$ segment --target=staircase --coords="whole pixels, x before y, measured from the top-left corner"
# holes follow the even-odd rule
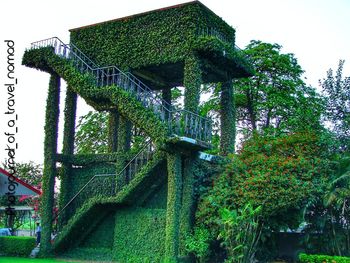
[[[96,174],[82,186],[78,192],[68,201],[66,205],[61,208],[56,215],[54,219],[55,221],[65,211],[70,208],[69,214],[74,214],[76,211],[71,207],[82,207],[85,202],[91,198],[97,196],[106,197],[115,196],[125,185],[120,185],[117,190],[116,186],[116,179],[119,177],[125,178],[126,185],[129,184],[141,170],[143,168],[154,158],[155,148],[152,142],[149,140],[133,158],[129,161],[121,171],[117,171],[117,174]],[[85,189],[89,189],[89,192],[84,191]]]
[[[73,206],[79,208],[76,210],[70,210],[69,213],[73,215],[64,226],[56,224],[56,235],[54,246],[55,251],[60,251],[77,246],[92,231],[98,222],[108,214],[114,211],[120,205],[129,205],[134,204],[147,197],[148,192],[144,197],[140,193],[150,191],[156,188],[160,183],[165,182],[165,178],[158,178],[154,172],[165,162],[164,156],[156,150],[150,141],[125,165],[123,169],[116,174],[95,175],[82,187],[58,213],[54,219],[55,222],[65,211]],[[126,178],[126,184],[118,189],[115,186],[116,178],[123,176]],[[85,189],[94,189],[94,191],[84,194]],[[102,184],[101,180],[108,180],[108,184]],[[91,222],[87,227],[86,222]],[[106,189],[106,186],[111,187]],[[142,191],[144,189],[148,191]]]
[[[70,61],[79,72],[83,74],[87,73],[93,77],[94,85],[98,87],[106,87],[114,85],[126,91],[134,96],[137,100],[141,102],[144,107],[151,110],[168,128],[170,135],[174,135],[183,136],[201,141],[209,144],[211,140],[211,120],[189,111],[182,109],[175,109],[167,102],[160,97],[150,88],[131,73],[125,73],[115,66],[99,67],[73,44],[66,44],[56,37],[51,38],[31,43],[31,50],[47,47],[52,47],[55,54]]]
[[[40,51],[44,52],[40,62],[27,61],[26,65],[40,69],[43,64],[47,64],[54,71],[67,81],[68,86],[89,102],[96,103],[97,99],[102,99],[102,106],[106,104],[117,106],[124,104],[136,105],[132,113],[122,112],[125,116],[137,126],[143,129],[152,140],[163,139],[156,136],[163,127],[167,128],[162,134],[169,138],[184,137],[199,141],[204,145],[210,145],[211,137],[211,120],[189,111],[181,109],[175,109],[141,81],[130,73],[125,73],[115,66],[99,67],[73,44],[64,44],[58,37],[54,37],[32,43],[30,49],[26,51],[24,58],[31,52],[36,52],[34,58],[40,57]],[[66,211],[74,215],[63,228],[57,230],[57,235],[54,246],[56,251],[61,251],[71,246],[70,241],[75,240],[74,245],[80,243],[72,237],[79,236],[80,241],[94,228],[92,223],[88,229],[84,222],[98,222],[96,215],[102,218],[115,209],[118,204],[132,204],[138,202],[140,189],[144,189],[149,192],[159,184],[165,181],[165,178],[157,178],[152,172],[165,161],[165,157],[158,151],[150,140],[125,166],[122,170],[114,174],[98,174],[91,177],[57,214],[54,221]],[[148,120],[150,126],[156,121],[163,125],[150,128],[141,125],[137,120],[144,110],[155,116]],[[70,78],[77,70],[80,74],[80,78],[74,81]],[[125,185],[118,185],[117,181],[120,177],[125,178]],[[65,69],[59,72],[57,64]],[[90,93],[90,87],[94,87],[94,92]],[[129,101],[131,100],[137,101],[137,105]],[[86,191],[86,189],[94,189],[94,191]],[[49,50],[52,54],[44,53]],[[71,207],[78,207],[76,211]],[[67,70],[73,68],[74,72]]]

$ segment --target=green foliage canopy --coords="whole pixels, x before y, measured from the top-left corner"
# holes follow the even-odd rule
[[[261,41],[253,40],[244,51],[250,58],[255,70],[255,76],[248,78],[235,79],[233,83],[235,105],[236,105],[237,128],[245,133],[248,138],[252,135],[253,131],[272,131],[278,134],[282,134],[310,129],[317,130],[321,128],[320,122],[322,113],[324,109],[324,102],[321,96],[317,93],[315,89],[306,85],[302,78],[303,71],[297,60],[293,54],[286,54],[282,53],[282,45],[266,43]],[[202,91],[211,94],[208,100],[201,104],[201,111],[205,114],[209,112],[215,117],[214,124],[214,131],[219,128],[220,99],[221,85],[206,85]]]
[[[315,193],[317,186],[331,170],[331,166],[329,162],[321,157],[322,146],[318,137],[311,133],[297,133],[287,136],[277,137],[256,135],[245,143],[240,154],[231,156],[231,160],[226,166],[225,172],[213,180],[213,187],[202,198],[197,215],[198,222],[210,227],[216,232],[220,208],[237,209],[250,202],[254,207],[262,206],[262,215],[272,228],[289,227],[297,227],[300,223],[292,214],[293,210],[300,212],[302,207],[306,205],[310,197]]]
[[[344,60],[340,60],[335,76],[332,69],[328,69],[326,78],[321,81],[320,82],[327,103],[326,114],[326,118],[331,124],[330,128],[337,136],[341,143],[342,150],[348,150],[350,141],[350,77],[343,78],[343,67],[345,62]]]
[[[77,154],[102,153],[106,153],[108,149],[108,126],[107,128],[108,120],[108,113],[104,112],[89,111],[87,114],[79,118],[75,140],[75,146]]]

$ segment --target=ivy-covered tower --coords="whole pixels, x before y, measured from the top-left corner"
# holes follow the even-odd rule
[[[184,237],[191,231],[196,203],[195,187],[197,178],[206,174],[201,165],[210,159],[202,152],[211,148],[211,120],[198,112],[201,84],[221,82],[221,154],[226,155],[234,150],[235,125],[232,79],[250,76],[252,71],[249,64],[235,47],[235,30],[200,2],[195,1],[183,4],[70,30],[70,44],[64,44],[56,37],[32,43],[31,48],[24,53],[23,64],[51,74],[46,112],[42,218],[43,231],[41,253],[60,253],[67,250],[97,248],[104,252],[109,251],[118,262],[142,262],[146,259],[154,262],[190,260],[184,248]],[[75,154],[74,147],[75,119],[77,96],[81,97],[97,111],[109,111],[109,152],[102,154]],[[67,91],[65,97],[63,148],[62,153],[57,153],[57,133],[59,110],[60,78],[67,82]],[[172,101],[172,87],[184,86],[184,101],[182,106],[173,106]],[[59,209],[58,215],[52,213],[54,204],[54,189],[56,178],[60,178]],[[135,131],[143,135],[143,145],[135,142]],[[51,242],[51,233],[57,233],[56,238]]]

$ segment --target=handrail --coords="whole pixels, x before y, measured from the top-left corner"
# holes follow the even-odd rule
[[[181,122],[179,118],[183,118],[183,117],[191,114],[190,121],[196,125],[202,126],[198,128],[190,127],[185,127],[186,133],[198,139],[208,142],[211,140],[211,120],[195,113],[184,109],[176,110],[166,101],[153,92],[149,87],[136,77],[130,73],[125,73],[115,66],[95,67],[98,66],[73,44],[70,44],[73,49],[68,45],[64,43],[57,37],[54,37],[31,43],[31,49],[52,46],[56,54],[72,60],[79,71],[91,73],[95,78],[95,85],[100,86],[111,85],[115,84],[134,94],[139,101],[146,107],[151,109],[154,113],[158,115],[162,121],[165,121],[166,116],[176,116],[176,126],[181,125]],[[172,123],[168,121],[168,125],[171,131],[175,131]],[[90,62],[88,63],[80,57],[82,56]],[[179,131],[181,127],[174,127]],[[197,132],[190,132],[194,130]],[[197,133],[202,131],[202,133]]]
[[[69,46],[73,48],[73,52],[75,49],[75,52],[78,52],[82,57],[83,55],[84,59],[88,60],[89,64],[90,63],[96,68],[98,67],[97,64],[96,64],[86,55],[77,47],[72,43],[70,43]]]
[[[153,95],[153,91],[140,80],[132,74],[130,72],[126,73],[125,73],[116,66],[115,65],[111,66],[107,66],[99,67],[88,57],[78,48],[73,44],[71,42],[69,45],[64,43],[64,42],[57,37],[51,37],[53,38],[49,38],[31,43],[31,48],[37,48],[38,43],[50,43],[51,40],[54,39],[60,42],[61,45],[72,52],[72,53],[76,55],[77,58],[81,60],[81,62],[85,64],[87,68],[91,71],[95,71],[102,70],[102,71],[107,78],[108,75],[103,71],[105,70],[113,68],[115,69],[121,74],[131,81],[136,85],[137,85],[136,80],[144,87],[141,87],[143,91],[147,91]],[[96,68],[93,68],[87,63],[78,55],[77,56],[76,52],[70,49],[69,46],[73,46],[75,50],[77,50],[85,58]],[[157,95],[155,93],[155,97],[165,104],[169,104],[168,103]],[[67,59],[70,56],[66,56]],[[43,47],[39,45],[38,47]]]
[[[242,52],[244,57],[247,61],[251,63],[251,59],[247,54],[243,53],[243,50],[235,44],[234,38],[233,40],[230,40],[219,31],[215,28],[211,27],[200,27],[198,30],[198,35],[201,36],[206,36],[215,37],[221,41],[226,43],[230,44],[235,51]]]
[[[116,174],[97,174],[90,178],[90,180],[81,188],[80,189],[67,203],[61,210],[59,210],[53,219],[53,221],[57,219],[62,212],[76,199],[80,194],[95,178],[105,176],[112,176]]]
[[[222,33],[220,31],[213,27],[201,27],[199,28],[198,29],[198,35],[201,36],[210,36],[215,37],[222,41],[223,42],[229,43],[232,47],[235,47],[234,40],[235,39],[229,40],[229,38]]]
[[[147,147],[152,147],[152,143],[149,139],[137,154],[133,156],[133,157],[123,168],[119,173],[115,174],[99,174],[95,175],[89,179],[89,181],[83,186],[80,189],[67,203],[63,208],[59,210],[52,220],[53,223],[62,213],[81,193],[89,184],[97,178],[100,177],[106,177],[113,176],[117,177],[121,175],[137,158],[139,156],[140,156]]]

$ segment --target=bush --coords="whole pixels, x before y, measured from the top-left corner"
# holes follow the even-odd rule
[[[234,210],[230,210],[224,207],[220,212],[221,218],[219,238],[222,240],[222,246],[226,248],[228,256],[227,262],[244,263],[253,262],[261,232],[261,226],[259,223],[258,217],[261,211],[261,206],[254,209],[250,203],[247,203],[242,209]]]
[[[36,242],[35,243],[35,238],[31,237],[27,237],[7,236],[4,236],[0,237],[0,254],[4,255],[13,256],[29,256],[31,252],[35,246]]]
[[[299,258],[300,262],[304,263],[350,263],[350,257],[331,256],[325,255],[311,255],[303,254],[303,253],[299,255]]]
[[[199,259],[204,259],[207,255],[208,257],[209,247],[210,235],[209,231],[205,228],[201,227],[195,227],[194,230],[193,234],[187,235],[185,239],[185,248],[187,252],[192,253]]]

